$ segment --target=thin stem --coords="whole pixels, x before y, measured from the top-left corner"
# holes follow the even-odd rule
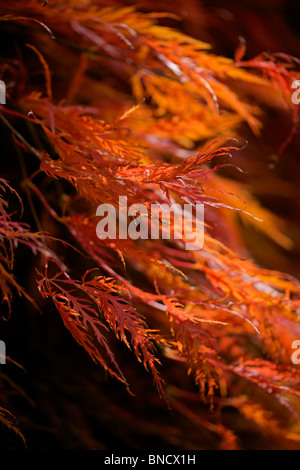
[[[32,199],[31,193],[29,189],[28,182],[29,180],[26,167],[22,153],[19,147],[16,146],[16,150],[18,155],[20,165],[23,178],[24,182],[24,188],[28,202],[31,212],[37,228],[40,232],[43,232],[43,230],[39,219]]]
[[[28,143],[25,139],[10,123],[4,116],[0,111],[0,119],[11,131],[24,145],[32,154],[34,154],[41,162],[42,158],[42,157],[38,151]]]

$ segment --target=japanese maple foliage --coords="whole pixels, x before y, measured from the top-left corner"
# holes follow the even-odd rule
[[[0,183],[0,286],[3,296],[3,316],[14,316],[13,294],[18,294],[38,308],[47,306],[52,315],[60,315],[63,324],[75,340],[99,367],[99,375],[105,370],[114,384],[119,379],[127,394],[134,393],[139,401],[139,377],[132,377],[118,356],[118,341],[124,344],[153,378],[152,400],[161,399],[160,408],[170,409],[197,427],[196,437],[184,443],[182,447],[235,449],[248,447],[243,428],[259,436],[265,435],[279,448],[299,448],[300,378],[299,367],[291,362],[292,342],[300,337],[300,282],[290,275],[260,266],[245,240],[244,227],[260,233],[279,250],[290,250],[294,242],[282,217],[264,206],[241,177],[245,160],[251,173],[251,144],[263,140],[266,115],[276,109],[284,113],[291,128],[279,150],[279,159],[297,132],[298,108],[291,100],[292,82],[299,77],[299,60],[286,54],[262,53],[253,58],[245,58],[246,48],[242,41],[232,59],[215,54],[210,44],[183,32],[177,9],[164,12],[145,1],[133,6],[125,1],[71,0],[31,1],[0,2],[0,24],[10,46],[1,51],[0,73],[7,86],[7,103],[0,107],[1,128],[23,175],[18,179],[7,162]],[[96,209],[102,202],[118,206],[119,196],[127,196],[129,204],[142,203],[150,210],[151,204],[203,204],[205,209],[205,234],[203,249],[185,251],[184,239],[124,240],[98,239]],[[20,248],[24,244],[32,253],[32,263],[35,267],[30,295],[23,286],[22,276],[14,276],[14,262]],[[4,406],[0,408],[0,420],[21,435],[8,411],[4,390]],[[193,382],[172,371],[174,364],[192,378]],[[165,444],[181,445],[170,432]],[[118,410],[112,402],[111,408],[117,422]],[[151,432],[160,434],[156,421]],[[98,400],[109,400],[101,391]],[[152,405],[144,398],[144,408]],[[22,205],[27,207],[24,221]],[[12,212],[10,204],[20,208]]]

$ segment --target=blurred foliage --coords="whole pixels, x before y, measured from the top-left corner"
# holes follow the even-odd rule
[[[172,2],[76,0],[32,1],[0,2],[1,48],[0,78],[7,84],[7,104],[1,107],[0,288],[3,294],[1,336],[7,343],[8,363],[0,369],[0,394],[1,448],[24,448],[24,436],[29,449],[299,449],[300,369],[291,360],[293,339],[299,339],[299,253],[298,108],[291,102],[291,84],[299,75],[299,38],[295,21],[299,8],[293,1],[229,2],[187,0]],[[99,240],[96,235],[96,207],[103,202],[117,205],[119,196],[127,196],[130,203],[201,203],[205,205],[205,242],[202,250],[186,251],[182,240]]]

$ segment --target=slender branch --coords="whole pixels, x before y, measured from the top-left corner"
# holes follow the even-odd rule
[[[42,159],[42,157],[40,153],[26,141],[26,140],[10,123],[4,116],[0,111],[0,119],[11,131],[24,145],[27,149],[41,161]]]

